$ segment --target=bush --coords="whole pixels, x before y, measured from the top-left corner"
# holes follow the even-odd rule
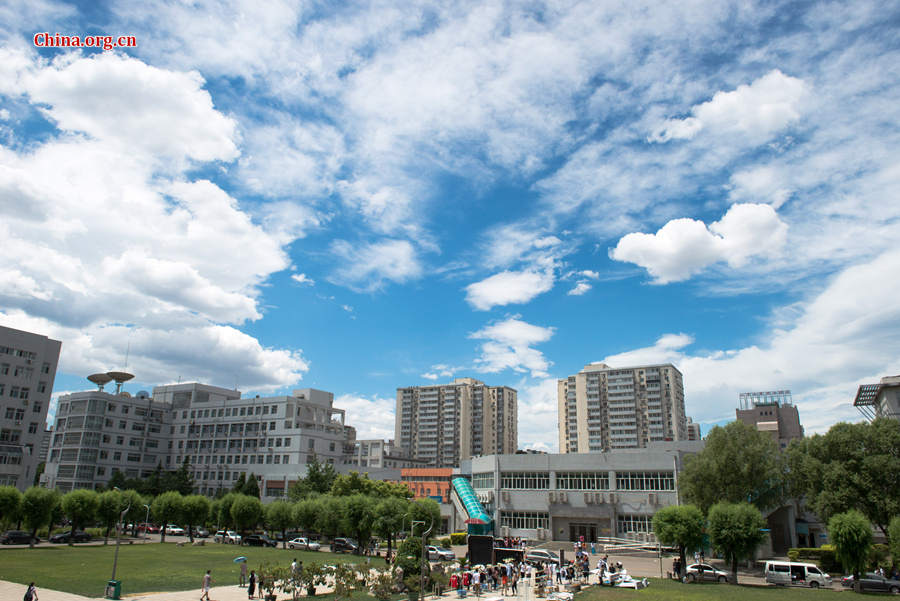
[[[450,533],[450,541],[451,545],[465,545],[467,541],[467,533],[465,532]]]
[[[791,562],[796,562],[802,560],[813,560],[820,568],[829,573],[841,573],[842,567],[836,557],[833,545],[823,545],[822,547],[816,548],[793,548],[788,551],[788,556]]]
[[[100,538],[102,539],[107,529],[103,528],[91,527],[93,528],[87,528],[83,531],[95,538]],[[115,538],[115,529],[111,529],[110,534],[111,538]]]
[[[890,552],[888,545],[877,543],[872,546],[870,550],[868,559],[870,568],[876,568],[880,567],[889,568],[891,567]]]
[[[439,546],[447,548],[451,546],[452,545],[451,540],[448,536],[443,538],[439,539]]]

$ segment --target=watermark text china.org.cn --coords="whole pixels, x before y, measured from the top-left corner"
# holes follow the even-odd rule
[[[96,48],[104,50],[111,50],[117,48],[137,47],[136,36],[128,36],[90,35],[86,36],[72,35],[63,35],[59,33],[40,32],[33,35],[33,42],[36,47],[43,48]]]

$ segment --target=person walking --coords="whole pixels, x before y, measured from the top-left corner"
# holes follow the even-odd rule
[[[247,570],[248,570],[246,561],[241,563],[240,572],[240,582],[239,587],[244,587],[247,583]]]
[[[38,597],[34,581],[33,583],[32,581],[28,586],[26,591],[24,597],[23,596],[24,601],[38,601]]]
[[[251,571],[250,574],[248,584],[248,599],[253,599],[255,591],[256,585],[256,580],[257,582],[255,571]]]
[[[200,597],[201,601],[209,601],[209,592],[211,585],[211,570],[207,570],[206,574],[204,575],[202,580],[201,589],[202,593]]]

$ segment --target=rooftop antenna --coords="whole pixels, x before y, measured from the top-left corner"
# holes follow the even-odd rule
[[[134,378],[134,375],[123,371],[111,371],[106,374],[112,380],[116,381],[116,390],[115,394],[118,395],[120,394],[122,385],[125,382]]]
[[[109,374],[105,373],[97,373],[87,376],[87,379],[98,386],[98,391],[103,391],[104,386],[113,379]]]

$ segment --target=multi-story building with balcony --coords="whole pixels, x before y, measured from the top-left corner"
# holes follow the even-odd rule
[[[37,467],[40,461],[40,449],[44,434],[47,415],[61,347],[61,343],[45,336],[0,326],[0,485],[10,485],[24,490],[33,484]]]
[[[563,453],[578,453],[597,452],[615,449],[644,447],[653,442],[688,440],[682,374],[671,364],[615,368],[602,363],[591,363],[578,373],[565,379],[558,380],[559,449]]]
[[[352,466],[348,469],[360,468],[359,471],[366,471],[365,468],[374,469],[396,469],[416,467],[426,465],[424,460],[407,457],[400,448],[395,445],[393,439],[388,440],[376,439],[365,439],[361,440],[347,440],[344,456],[341,463],[345,466]]]
[[[421,460],[434,467],[457,467],[461,461],[479,455],[499,453],[514,453],[517,447],[517,391],[505,386],[489,386],[478,380],[470,378],[457,378],[450,384],[398,388],[395,418],[395,442],[405,455]]]
[[[869,420],[882,417],[894,419],[900,421],[900,375],[882,377],[878,384],[866,384],[859,386],[854,401],[854,405]]]

